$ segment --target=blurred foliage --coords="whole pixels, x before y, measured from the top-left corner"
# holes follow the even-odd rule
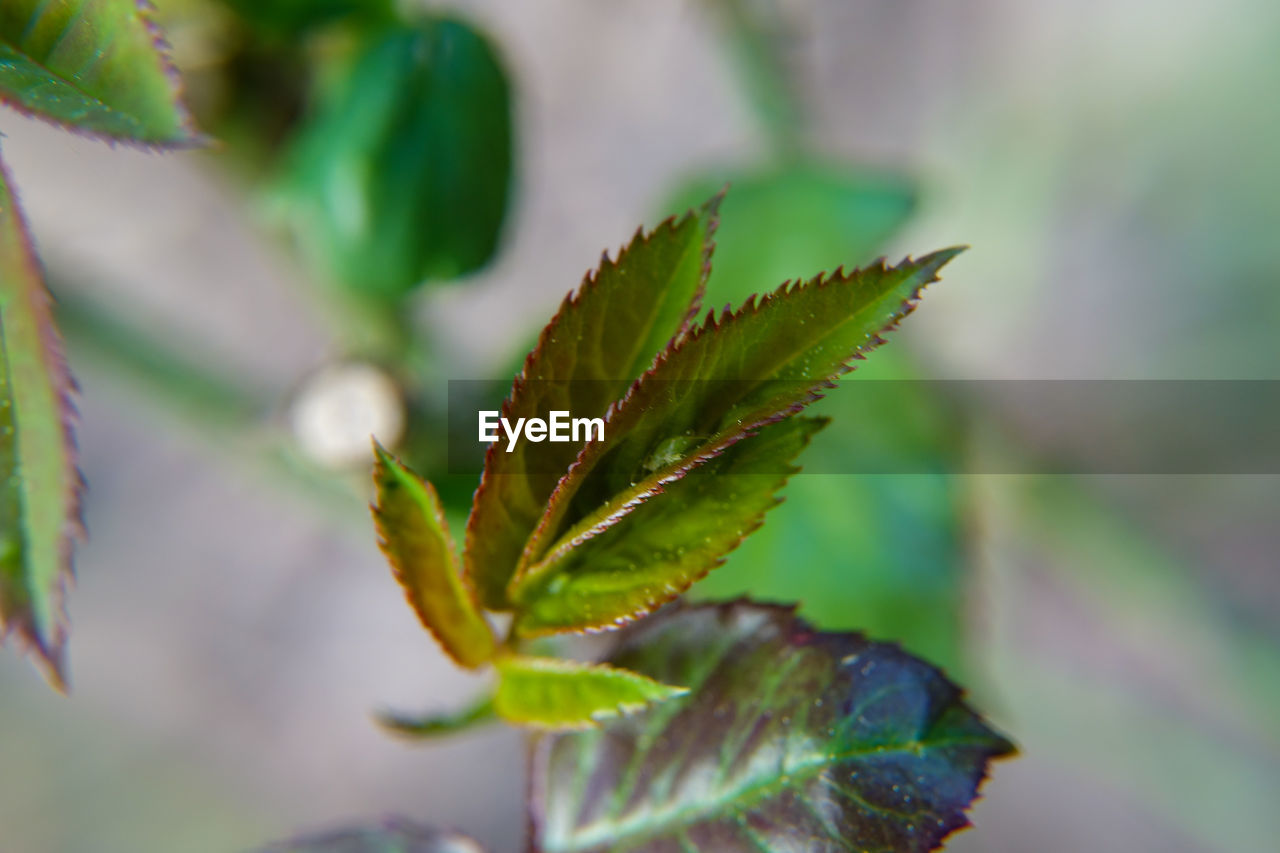
[[[82,487],[72,426],[75,416],[72,398],[74,385],[66,365],[61,336],[53,321],[51,301],[41,276],[40,266],[5,169],[0,165],[0,641],[13,634],[32,651],[54,685],[65,687],[64,651],[67,629],[62,593],[72,577],[71,557],[74,539],[82,533],[80,507]]]
[[[349,62],[325,75],[312,112],[303,122],[286,156],[279,200],[280,210],[318,276],[369,298],[395,301],[426,281],[450,280],[475,271],[490,260],[498,244],[512,182],[512,125],[509,84],[495,49],[482,34],[456,19],[432,16],[410,24],[396,25],[372,33]]]
[[[824,269],[831,270],[839,265],[854,266],[870,261],[907,220],[915,205],[915,186],[902,176],[844,165],[803,159],[755,169],[714,171],[689,180],[674,193],[668,210],[684,210],[727,185],[730,189],[722,205],[712,275],[708,285],[707,305],[714,307],[742,301],[751,294],[768,292],[787,280],[803,280]]]
[[[62,596],[72,576],[73,541],[84,533],[79,505],[84,484],[77,466],[74,391],[43,272],[8,172],[0,162],[0,642],[14,634],[32,652],[54,687],[65,688],[64,649],[68,627]],[[190,123],[165,46],[153,24],[149,5],[119,0],[75,4],[16,0],[0,7],[0,99],[21,111],[90,136],[156,148],[192,145],[203,141]]]
[[[1272,636],[1226,609],[1217,591],[1164,546],[1148,539],[1099,500],[1085,482],[1067,477],[995,476],[975,479],[991,538],[979,579],[985,615],[981,646],[1003,717],[1021,733],[1027,751],[1094,776],[1142,804],[1208,850],[1243,850],[1280,832],[1280,817],[1271,806],[1280,795],[1280,728],[1275,691],[1280,682],[1280,649]],[[1059,641],[1073,625],[1097,638],[1096,644]],[[1050,590],[1049,602],[1029,611],[1028,590]]]
[[[395,0],[223,0],[245,22],[262,35],[280,40],[295,39],[319,27],[339,21],[381,22],[393,19]]]

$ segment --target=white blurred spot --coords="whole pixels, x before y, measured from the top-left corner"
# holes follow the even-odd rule
[[[471,839],[461,836],[453,835],[449,835],[441,839],[441,845],[439,849],[439,853],[485,853],[479,844]]]
[[[394,446],[403,433],[405,422],[404,402],[397,384],[379,368],[362,362],[329,366],[310,377],[296,395],[290,411],[291,429],[303,453],[317,463],[328,468],[344,468],[367,462],[371,457],[371,434],[386,446]]]

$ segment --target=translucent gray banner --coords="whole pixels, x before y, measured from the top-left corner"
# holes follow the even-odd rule
[[[1252,474],[1280,474],[1280,380],[948,380],[882,381],[854,379],[842,381],[806,413],[833,419],[799,460],[807,474]],[[489,443],[479,441],[483,417],[499,439],[497,453],[511,447],[510,433],[496,420],[511,381],[459,380],[449,382],[448,468],[451,474],[479,474]],[[542,440],[522,429],[516,441],[550,444],[553,432],[568,439],[553,453],[525,453],[527,470],[541,474],[560,474],[564,469],[548,460],[580,444],[598,411],[573,411],[574,400],[613,399],[617,384],[591,381],[568,388],[530,382],[526,390],[548,401],[536,415],[549,423]],[[670,405],[697,396],[716,400],[745,399],[756,402],[794,395],[805,387],[798,383],[727,381],[666,383],[654,390],[656,417]],[[717,423],[678,424],[689,436],[711,435]],[[574,420],[578,423],[578,443],[573,440]]]

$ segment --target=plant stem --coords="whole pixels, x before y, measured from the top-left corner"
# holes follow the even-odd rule
[[[804,149],[808,120],[791,56],[793,52],[787,42],[794,37],[791,25],[777,0],[711,0],[724,22],[727,43],[743,89],[769,139],[773,154],[784,159]]]
[[[241,380],[202,366],[197,360],[79,294],[72,288],[58,288],[57,317],[72,354],[72,366],[92,364],[127,382],[154,405],[219,452],[234,456],[251,470],[324,511],[328,516],[364,533],[364,494],[356,484],[310,466],[293,452],[289,437],[270,428],[269,416],[276,404],[271,395]]]
[[[406,716],[390,712],[381,712],[376,715],[377,722],[390,732],[407,738],[420,739],[454,733],[495,721],[496,717],[492,696],[487,694],[461,711],[448,714],[427,715],[415,717]]]
[[[238,430],[259,422],[269,407],[266,395],[201,366],[181,352],[163,345],[136,326],[127,323],[69,289],[58,288],[56,309],[58,322],[71,347],[84,356],[76,360],[104,365],[119,374],[127,376],[150,397],[164,402],[166,406],[184,419],[200,423],[205,430]]]

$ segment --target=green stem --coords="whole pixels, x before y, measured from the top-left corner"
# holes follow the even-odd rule
[[[760,124],[769,137],[773,154],[789,158],[804,148],[808,122],[800,89],[785,42],[790,36],[784,10],[776,0],[754,4],[746,0],[713,0],[724,22],[726,39],[742,87],[753,107]]]
[[[259,423],[269,409],[268,396],[226,376],[209,371],[194,360],[150,337],[137,326],[126,323],[70,289],[57,290],[57,319],[70,347],[81,355],[76,361],[103,365],[117,373],[127,376],[150,397],[159,400],[184,419],[199,423],[206,430],[240,430]]]
[[[196,359],[80,295],[72,288],[58,288],[57,318],[71,352],[72,366],[93,365],[128,383],[151,403],[220,452],[235,456],[246,467],[325,511],[328,516],[364,531],[364,496],[360,485],[312,467],[294,453],[288,435],[271,431],[267,420],[275,405],[272,395],[237,378],[204,367]]]
[[[419,716],[406,716],[391,712],[381,712],[376,715],[377,722],[390,732],[408,738],[419,739],[454,733],[485,724],[496,721],[492,695],[485,694],[482,698],[460,711],[454,713]]]

